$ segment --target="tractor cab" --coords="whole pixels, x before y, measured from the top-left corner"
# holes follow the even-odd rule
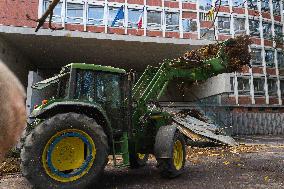
[[[55,105],[54,103],[60,104],[65,103],[83,103],[98,107],[105,112],[115,130],[123,130],[122,127],[126,125],[123,121],[125,117],[124,110],[126,106],[124,102],[126,95],[127,82],[126,71],[122,69],[115,68],[108,66],[93,65],[93,64],[72,63],[62,68],[61,72],[56,76],[34,84],[32,88],[35,89],[41,90],[43,94],[47,94],[46,99],[41,106],[35,108],[31,115],[35,115]]]

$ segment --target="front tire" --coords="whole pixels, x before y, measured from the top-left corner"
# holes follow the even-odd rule
[[[172,145],[171,143],[172,149],[172,157],[170,158],[163,158],[157,159],[158,163],[158,168],[162,177],[169,178],[173,178],[183,173],[186,159],[186,145],[185,140],[182,134],[178,132],[176,132],[172,141]]]
[[[21,167],[23,174],[35,188],[51,188],[55,189],[60,188],[65,189],[85,188],[98,179],[104,168],[107,162],[108,150],[107,136],[105,134],[101,126],[100,126],[92,119],[84,115],[73,113],[68,113],[64,114],[59,114],[40,123],[27,137],[21,153]]]

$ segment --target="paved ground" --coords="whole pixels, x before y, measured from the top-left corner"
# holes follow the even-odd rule
[[[243,147],[234,149],[212,148],[189,150],[189,161],[187,162],[184,174],[177,178],[169,180],[161,178],[155,166],[155,161],[153,160],[144,168],[138,170],[120,169],[114,169],[111,167],[107,167],[104,176],[100,181],[100,185],[92,188],[113,189],[149,189],[166,189],[179,188],[177,189],[214,188],[264,188],[284,188],[284,137],[275,137],[267,136],[265,137],[241,137],[240,140],[243,143],[258,145],[258,146]],[[28,182],[19,174],[15,174],[2,177],[0,181],[0,189],[30,189]],[[266,144],[264,147],[262,144]]]

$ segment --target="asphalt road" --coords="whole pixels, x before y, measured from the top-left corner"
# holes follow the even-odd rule
[[[280,137],[254,137],[250,138],[243,138],[241,141],[248,144],[266,144],[266,146],[251,150],[246,150],[240,149],[236,151],[215,153],[223,150],[219,148],[209,152],[198,149],[194,156],[190,157],[186,164],[184,174],[174,179],[165,179],[161,178],[155,166],[155,160],[151,160],[145,168],[135,170],[131,170],[126,168],[121,169],[113,168],[107,165],[105,172],[98,185],[92,188],[111,189],[173,189],[185,189],[206,188],[210,189],[219,188],[246,188],[284,188],[284,138]],[[29,189],[31,188],[27,181],[18,173],[13,175],[6,175],[0,179],[0,189]]]

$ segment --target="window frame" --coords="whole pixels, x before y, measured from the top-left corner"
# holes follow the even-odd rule
[[[284,68],[284,52],[282,51],[277,51],[277,58],[278,68]],[[279,56],[281,54],[282,59],[280,62],[280,56]]]
[[[263,37],[264,39],[268,39],[268,40],[270,39],[271,41],[272,37],[272,23],[270,22],[264,21],[262,22],[263,30]]]
[[[251,36],[257,37],[260,38],[260,21],[258,20],[249,19],[249,31],[251,32],[249,32]],[[254,26],[257,25],[258,25],[258,27]],[[252,25],[250,24],[253,23]],[[253,29],[255,30],[252,30]]]
[[[262,0],[261,3],[261,11],[267,12],[270,13],[270,5],[269,0]]]
[[[150,30],[156,30],[161,31],[162,29],[162,22],[163,24],[162,17],[162,10],[147,10],[147,29]],[[151,13],[159,13],[160,17],[160,23],[149,22],[149,14]]]
[[[246,23],[246,19],[244,18],[234,18],[234,33],[237,34],[246,34],[246,24],[245,21]],[[241,23],[245,24],[243,25],[243,30],[239,29],[242,27]],[[238,30],[236,30],[236,25],[238,26]],[[241,20],[244,22],[239,22]],[[237,23],[239,24],[236,24]]]
[[[254,77],[253,79],[254,93],[255,96],[264,96],[265,94],[265,78],[263,77]],[[256,90],[256,81],[261,81],[260,85],[261,83],[263,86],[262,85],[262,90]]]
[[[116,16],[116,15],[121,7],[122,6],[108,6],[107,12],[108,10],[107,17],[107,25],[108,27],[117,28],[123,28],[124,26],[124,21],[125,17],[124,19],[120,19],[115,22],[113,26],[112,25],[113,22]],[[110,14],[110,11],[113,11],[113,14]],[[110,17],[110,15],[113,15],[113,17]]]
[[[200,11],[208,11],[212,8],[213,4],[212,6],[212,1],[210,0],[200,0],[199,3],[199,7],[198,7]],[[205,1],[206,5],[201,4],[204,3]],[[202,6],[203,8],[204,9],[201,8]]]
[[[132,28],[137,29],[138,27],[138,23],[140,16],[143,12],[143,9],[135,8],[129,8],[128,6],[128,28]],[[136,22],[134,22],[130,21],[129,16],[130,18],[129,14],[130,16],[130,12],[135,12],[136,10],[139,15]],[[144,24],[143,23],[141,28],[144,28]],[[142,19],[144,19],[144,14],[142,15],[143,17]]]
[[[269,49],[265,49],[264,55],[265,53],[265,59],[266,67],[274,68],[275,66],[275,61],[274,50]],[[272,57],[271,61],[267,61],[268,52],[269,52],[273,55],[270,57]]]
[[[238,83],[238,87],[237,86],[238,94],[241,95],[250,95],[251,85],[251,78],[248,76],[240,76],[242,77],[237,77]],[[244,85],[246,83],[240,81],[243,80],[243,81],[246,80],[248,86],[247,87],[248,87],[247,90],[245,85]],[[241,84],[242,82],[243,86],[241,90],[239,87],[240,87],[240,82]]]
[[[61,0],[56,6],[53,12],[52,22],[57,23],[61,23],[62,21],[62,9],[63,3]],[[49,5],[52,1],[53,0],[43,0],[42,5],[42,10],[44,13],[47,9]],[[60,14],[56,14],[56,9],[59,8],[58,6],[60,5],[60,10]]]
[[[165,14],[165,22],[166,26],[165,24],[166,31],[179,31],[179,16],[180,16],[179,12],[172,12],[166,11]],[[174,18],[172,17],[174,14],[177,14],[174,16],[177,16],[177,24],[169,25],[167,21],[167,15],[171,15],[171,18]]]
[[[252,52],[256,54],[255,55],[254,57],[252,53],[251,57],[251,65],[254,66],[261,66],[263,65],[262,60],[262,50],[258,48],[251,48],[251,54]],[[257,60],[258,56],[260,59],[261,60]],[[257,59],[252,59],[255,57]],[[260,54],[257,54],[258,53]]]
[[[98,5],[88,4],[87,11],[88,11],[87,14],[87,25],[99,26],[103,26],[105,25],[104,22],[104,6],[100,5]],[[96,9],[101,8],[102,8],[103,11],[102,18],[90,18],[90,9],[91,7]],[[100,23],[101,24],[96,24],[96,23],[94,24],[90,22],[96,22],[96,21]]]
[[[267,84],[268,94],[270,97],[273,96],[277,96],[278,90],[277,82],[277,78],[268,78],[267,80]],[[273,81],[274,83],[273,88],[275,89],[271,89],[271,87],[270,83],[271,85],[270,81]]]
[[[232,7],[234,7],[234,8],[244,8],[245,6],[244,6],[244,1],[241,2],[241,3],[238,3],[240,0],[232,0]],[[237,3],[236,2],[237,2]],[[237,3],[238,3],[238,4]]]
[[[230,28],[231,24],[229,23],[231,23],[231,19],[230,17],[222,16],[218,16],[218,33],[221,34],[230,34],[231,32],[230,33]],[[227,22],[229,25],[229,26],[227,29],[225,26]],[[220,25],[221,22],[222,28],[219,27]],[[225,19],[227,20],[224,20]]]
[[[197,25],[197,20],[195,19],[183,18],[182,21],[183,31],[184,33],[195,32],[195,34],[198,30]],[[184,21],[187,21],[187,23],[191,23],[189,24],[188,25],[189,30],[185,30],[184,23]],[[192,28],[192,25],[195,26],[195,30],[192,30],[193,26]],[[195,24],[192,24],[193,23],[195,22]]]
[[[67,0],[66,5],[66,10],[65,15],[66,13],[65,18],[66,16],[65,22],[69,24],[83,24],[84,10],[84,2],[80,3],[74,2],[68,2]],[[82,17],[74,16],[68,16],[68,6],[69,4],[78,5],[82,6]],[[68,19],[72,20],[73,18],[74,22],[70,22]],[[76,21],[76,20],[80,20],[81,21]],[[80,9],[75,9],[78,10]]]

